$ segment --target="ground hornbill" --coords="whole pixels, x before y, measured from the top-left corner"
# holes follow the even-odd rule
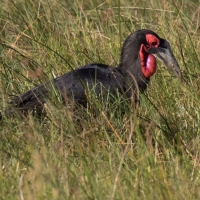
[[[133,32],[125,41],[122,48],[120,63],[117,67],[101,64],[90,64],[80,67],[50,81],[44,84],[38,86],[13,99],[10,104],[10,107],[17,111],[26,113],[29,110],[41,111],[41,109],[46,101],[45,101],[53,88],[58,90],[65,102],[66,98],[72,99],[82,105],[87,105],[87,100],[86,87],[90,89],[95,88],[95,93],[100,94],[108,92],[114,95],[118,92],[124,94],[126,98],[130,98],[137,86],[142,93],[145,90],[150,80],[150,78],[156,71],[156,61],[155,57],[164,63],[177,77],[181,77],[181,72],[178,64],[171,50],[170,45],[167,41],[159,37],[157,34],[150,30],[143,29]]]

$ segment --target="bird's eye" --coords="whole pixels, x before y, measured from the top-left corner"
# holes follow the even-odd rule
[[[155,42],[152,42],[152,46],[158,45],[157,44],[156,40]]]

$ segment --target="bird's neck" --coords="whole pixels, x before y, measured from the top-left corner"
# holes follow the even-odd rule
[[[150,79],[145,77],[142,72],[142,70],[139,56],[137,55],[133,56],[133,55],[130,57],[126,57],[121,59],[121,63],[119,64],[118,68],[125,78],[129,83],[132,87],[134,89],[136,88],[135,83],[137,83],[137,87],[138,85],[140,91],[142,92],[147,88],[147,84],[148,84]]]

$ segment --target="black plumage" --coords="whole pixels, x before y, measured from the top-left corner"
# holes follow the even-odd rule
[[[155,32],[148,30],[140,30],[131,34],[125,41],[122,48],[120,63],[117,67],[101,64],[89,64],[78,68],[67,73],[44,84],[40,85],[13,99],[10,104],[10,107],[23,112],[27,112],[27,110],[34,110],[38,111],[42,109],[43,105],[48,97],[53,86],[61,93],[64,102],[68,98],[72,99],[76,102],[84,106],[86,106],[87,101],[86,88],[90,89],[95,88],[95,92],[98,94],[106,93],[109,91],[113,95],[115,95],[117,91],[129,98],[133,95],[137,84],[138,88],[142,92],[146,89],[151,77],[148,77],[143,73],[141,63],[141,50],[144,46],[145,50],[144,60],[148,58],[145,57],[151,54],[163,61],[177,76],[182,76],[177,62],[172,53],[168,42],[160,38]],[[155,45],[147,39],[147,35],[153,37],[159,43]],[[163,52],[170,55],[163,58]]]

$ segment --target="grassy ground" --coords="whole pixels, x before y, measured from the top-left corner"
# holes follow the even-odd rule
[[[4,108],[12,95],[17,95],[31,88],[40,83],[58,76],[83,64],[95,62],[117,65],[119,61],[120,48],[125,38],[135,30],[143,28],[151,29],[169,41],[183,73],[184,80],[181,82],[172,76],[161,63],[146,92],[141,97],[140,109],[136,112],[131,105],[122,104],[118,98],[114,105],[99,102],[94,99],[90,109],[85,111],[81,109],[73,113],[61,105],[59,96],[46,106],[47,116],[42,122],[32,117],[24,118],[6,118],[0,122],[0,199],[146,199],[150,200],[173,199],[200,199],[200,86],[200,0],[173,0],[131,1],[127,0],[107,1],[94,0],[90,1],[47,0],[36,1],[26,0],[2,0],[0,4],[0,30],[1,34],[0,59],[0,109]]]

